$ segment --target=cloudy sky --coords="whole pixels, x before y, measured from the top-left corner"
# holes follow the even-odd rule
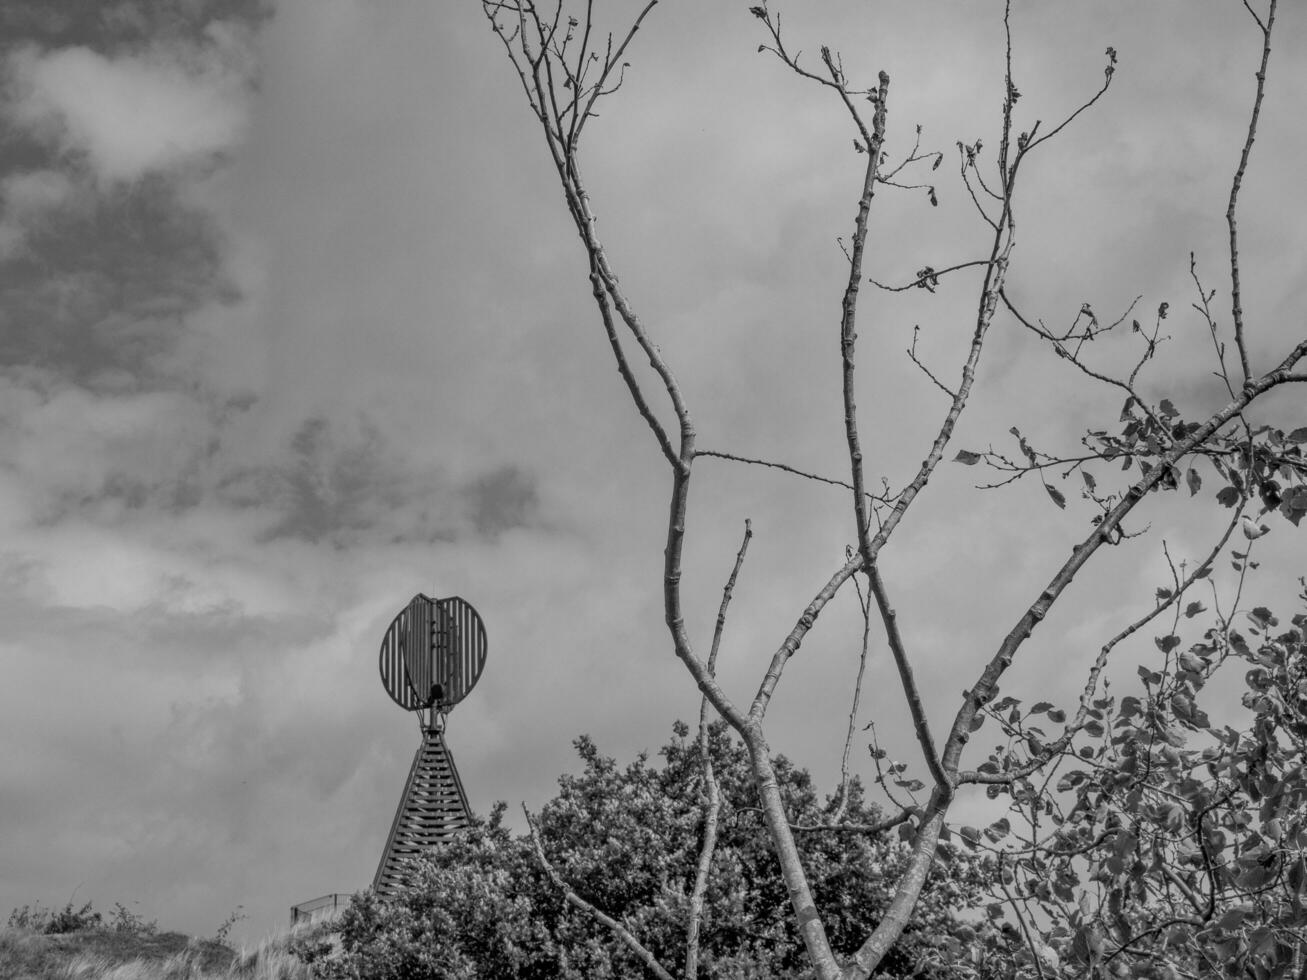
[[[474,806],[547,800],[582,731],[621,759],[662,744],[698,698],[667,643],[659,596],[667,475],[647,429],[627,400],[589,299],[581,252],[519,88],[477,4],[403,0],[0,0],[0,913],[28,901],[124,903],[165,926],[210,935],[239,904],[250,915],[235,935],[253,940],[282,925],[292,903],[370,883],[419,733],[379,685],[376,651],[387,622],[416,592],[466,597],[487,622],[491,654],[481,684],[450,718],[449,740]],[[664,3],[633,45],[627,84],[590,130],[585,160],[601,230],[624,285],[683,381],[702,445],[843,477],[837,338],[842,256],[862,172],[840,105],[755,50],[764,37],[745,5]],[[1074,3],[1016,3],[1013,19],[1022,126],[1060,119],[1100,85],[1106,45],[1119,51],[1118,75],[1105,101],[1028,164],[1011,288],[1036,316],[1065,325],[1086,301],[1102,316],[1171,303],[1170,346],[1144,388],[1194,414],[1220,404],[1208,334],[1193,313],[1188,254],[1228,310],[1224,211],[1260,50],[1260,34],[1234,0]],[[856,2],[782,6],[794,48],[838,47],[855,78],[890,72],[890,152],[941,148],[937,209],[920,192],[877,196],[867,271],[884,282],[976,257],[986,241],[957,177],[955,141],[998,143],[1003,29],[997,4]],[[937,725],[946,725],[976,671],[1088,525],[1091,509],[1069,482],[1065,512],[1035,482],[981,494],[974,468],[944,466],[883,560]],[[688,623],[704,648],[746,516],[755,530],[721,656],[727,689],[746,700],[772,651],[852,541],[851,508],[838,490],[709,458],[699,463],[687,556]],[[1302,336],[1307,15],[1285,3],[1241,220],[1252,355],[1264,367]],[[976,280],[962,275],[936,293],[865,295],[860,406],[870,473],[900,484],[922,457],[945,400],[903,354],[920,323],[919,353],[940,375],[957,374]],[[1192,560],[1223,513],[1207,493],[1149,502],[1150,535],[1105,553],[1039,633],[1005,693],[1072,698],[1096,649],[1166,582],[1161,544]],[[1071,449],[1083,428],[1110,426],[1121,407],[1000,317],[956,446],[1010,449],[1014,423],[1041,448]],[[838,599],[792,666],[772,711],[771,742],[833,786],[860,633],[853,596]],[[886,652],[873,648],[865,706],[892,756],[914,759]],[[1286,608],[1304,553],[1283,524],[1264,540],[1256,596]],[[1304,423],[1300,391],[1268,401],[1267,416],[1286,428]],[[1102,364],[1120,366],[1138,340],[1105,340]]]

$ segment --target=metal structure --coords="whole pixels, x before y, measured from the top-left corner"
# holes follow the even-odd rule
[[[382,683],[390,697],[403,709],[419,713],[422,735],[373,883],[374,891],[386,898],[405,882],[407,861],[431,846],[440,844],[468,825],[470,818],[466,795],[444,736],[448,712],[466,697],[481,675],[487,655],[485,627],[475,609],[460,597],[433,599],[420,593],[398,614],[387,629],[380,648],[379,666]]]
[[[351,896],[347,894],[332,893],[291,907],[291,923],[292,927],[300,923],[308,923],[335,916],[349,904]]]

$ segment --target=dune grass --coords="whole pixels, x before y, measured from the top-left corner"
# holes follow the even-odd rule
[[[310,980],[309,969],[290,951],[290,944],[303,929],[271,937],[250,950],[235,950],[217,941],[195,939],[173,932],[141,934],[124,933],[98,928],[58,934],[47,934],[19,927],[0,928],[0,980]]]

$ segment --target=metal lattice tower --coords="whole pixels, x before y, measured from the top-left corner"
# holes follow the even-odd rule
[[[440,845],[471,822],[466,794],[444,736],[446,716],[473,688],[483,669],[487,651],[484,625],[473,607],[458,596],[438,600],[419,594],[397,615],[386,632],[380,651],[380,675],[389,696],[404,709],[420,713],[422,741],[416,752],[373,883],[374,891],[386,898],[405,882],[407,862],[428,848]]]

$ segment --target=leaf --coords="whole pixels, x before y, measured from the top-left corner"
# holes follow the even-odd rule
[[[1032,706],[1029,713],[1032,714],[1041,714],[1048,711],[1055,706],[1052,703],[1041,701]]]
[[[1307,427],[1301,427],[1292,431],[1285,437],[1287,441],[1300,444],[1307,443]]]
[[[1081,469],[1081,475],[1088,489],[1091,491],[1095,490],[1096,486],[1095,478],[1087,471]]]
[[[1195,712],[1195,708],[1192,700],[1186,695],[1182,693],[1176,693],[1171,700],[1171,705],[1176,714],[1180,719],[1184,720],[1193,719]]]
[[[1284,493],[1279,508],[1280,513],[1297,527],[1302,518],[1307,512],[1307,486],[1298,486],[1290,489]]]
[[[1169,419],[1175,417],[1178,413],[1172,402],[1168,399],[1162,399],[1160,406],[1161,414],[1164,418]]]
[[[1252,619],[1260,626],[1264,628],[1278,626],[1278,620],[1271,612],[1268,608],[1260,606],[1253,609],[1248,615]]]
[[[1164,654],[1168,653],[1179,645],[1181,641],[1179,636],[1173,634],[1163,637],[1155,637],[1155,644]]]
[[[1064,722],[1066,718],[1066,712],[1061,709],[1053,709],[1048,712],[1049,719],[1054,722],[1060,724]]]
[[[1050,497],[1057,506],[1062,509],[1066,508],[1066,500],[1063,494],[1056,488],[1049,484],[1045,483],[1044,485]]]
[[[1301,853],[1295,862],[1290,868],[1287,875],[1287,881],[1295,894],[1302,893],[1307,882],[1307,861]]]
[[[1187,604],[1184,612],[1185,618],[1192,618],[1200,613],[1205,611],[1206,607],[1199,601],[1195,601]]]
[[[982,454],[980,454],[965,450],[959,450],[953,461],[961,463],[965,465],[974,465],[982,459]]]
[[[1010,831],[1010,823],[1005,816],[992,824],[984,830],[984,836],[994,843],[999,843]]]
[[[1083,771],[1076,770],[1067,773],[1060,779],[1057,785],[1058,792],[1066,792],[1086,781],[1087,777]]]
[[[1272,876],[1271,870],[1257,862],[1246,868],[1235,878],[1236,884],[1241,888],[1248,890],[1260,889]]]
[[[1217,501],[1226,507],[1232,507],[1238,504],[1240,499],[1240,493],[1232,486],[1226,486],[1219,491],[1217,495]]]
[[[1186,471],[1186,484],[1190,490],[1191,496],[1197,494],[1202,484],[1201,478],[1195,469],[1191,467]]]

